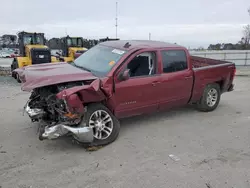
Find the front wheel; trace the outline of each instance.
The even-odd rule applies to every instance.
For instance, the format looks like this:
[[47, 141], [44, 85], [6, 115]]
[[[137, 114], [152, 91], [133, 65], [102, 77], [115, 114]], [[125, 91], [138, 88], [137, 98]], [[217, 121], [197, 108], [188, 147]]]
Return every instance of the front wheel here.
[[90, 104], [87, 108], [86, 116], [85, 118], [86, 122], [86, 126], [91, 127], [93, 130], [94, 141], [89, 145], [92, 146], [101, 146], [109, 144], [116, 140], [119, 134], [120, 128], [120, 124], [118, 120], [112, 113], [108, 108], [101, 104]]
[[216, 109], [220, 101], [221, 92], [220, 91], [220, 86], [218, 84], [214, 83], [215, 84], [208, 84], [205, 88], [202, 96], [200, 100], [197, 105], [197, 109], [204, 112], [208, 112], [212, 111]]
[[18, 83], [21, 83], [21, 81], [18, 74], [13, 73], [14, 70], [18, 68], [19, 68], [19, 67], [18, 63], [16, 59], [14, 59], [11, 66], [11, 71], [12, 77], [16, 79]]

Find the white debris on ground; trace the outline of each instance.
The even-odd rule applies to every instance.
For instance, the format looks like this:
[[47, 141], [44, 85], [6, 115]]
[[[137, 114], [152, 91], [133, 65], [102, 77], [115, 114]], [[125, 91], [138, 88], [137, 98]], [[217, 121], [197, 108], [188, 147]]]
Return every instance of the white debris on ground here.
[[170, 154], [169, 157], [176, 162], [180, 160], [180, 158], [172, 154]]

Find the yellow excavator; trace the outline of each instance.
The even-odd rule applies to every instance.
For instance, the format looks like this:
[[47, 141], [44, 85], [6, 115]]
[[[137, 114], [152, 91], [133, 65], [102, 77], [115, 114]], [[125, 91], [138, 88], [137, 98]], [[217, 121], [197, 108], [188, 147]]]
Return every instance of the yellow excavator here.
[[[88, 49], [84, 47], [84, 41], [82, 37], [73, 37], [67, 36], [59, 39], [59, 47], [62, 51], [62, 54], [57, 53], [58, 57], [57, 57], [60, 61], [69, 62], [69, 63], [72, 62], [82, 54], [88, 50]], [[55, 41], [56, 39], [58, 43], [58, 41], [56, 38]]]
[[44, 33], [35, 33], [22, 31], [18, 33], [18, 37], [19, 49], [20, 56], [14, 58], [12, 63], [11, 66], [12, 77], [14, 77], [19, 83], [20, 81], [19, 76], [13, 72], [13, 70], [27, 66], [36, 64], [49, 63], [59, 62], [57, 58], [52, 56], [51, 57], [51, 52], [48, 46], [45, 45], [45, 40]]

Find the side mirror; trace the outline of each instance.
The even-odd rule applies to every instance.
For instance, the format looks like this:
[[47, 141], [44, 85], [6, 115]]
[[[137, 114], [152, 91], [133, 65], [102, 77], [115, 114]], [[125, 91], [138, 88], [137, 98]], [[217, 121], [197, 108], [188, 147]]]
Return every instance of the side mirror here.
[[122, 72], [119, 76], [119, 80], [124, 81], [129, 79], [130, 75], [130, 69], [126, 69], [126, 70]]

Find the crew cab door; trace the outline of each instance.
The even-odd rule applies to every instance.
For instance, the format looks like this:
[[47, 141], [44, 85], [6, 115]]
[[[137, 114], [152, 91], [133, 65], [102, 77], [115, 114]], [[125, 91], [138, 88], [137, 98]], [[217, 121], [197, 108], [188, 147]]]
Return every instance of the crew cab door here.
[[[152, 50], [141, 50], [130, 56], [115, 74], [114, 78], [115, 86], [115, 91], [112, 97], [115, 102], [115, 115], [120, 118], [123, 117], [138, 115], [151, 112], [156, 111], [158, 106], [158, 99], [159, 89], [158, 85], [160, 77], [157, 68], [158, 60], [156, 51]], [[130, 75], [128, 79], [124, 80], [120, 79], [123, 72], [130, 70]]]
[[161, 94], [159, 98], [159, 108], [162, 109], [169, 108], [177, 106], [181, 106], [187, 104], [191, 96], [193, 84], [193, 71], [191, 65], [189, 61], [188, 54], [184, 49], [161, 49], [160, 52], [160, 61], [161, 59], [160, 67], [161, 65], [160, 71], [162, 72], [161, 77], [161, 84], [159, 85]]

